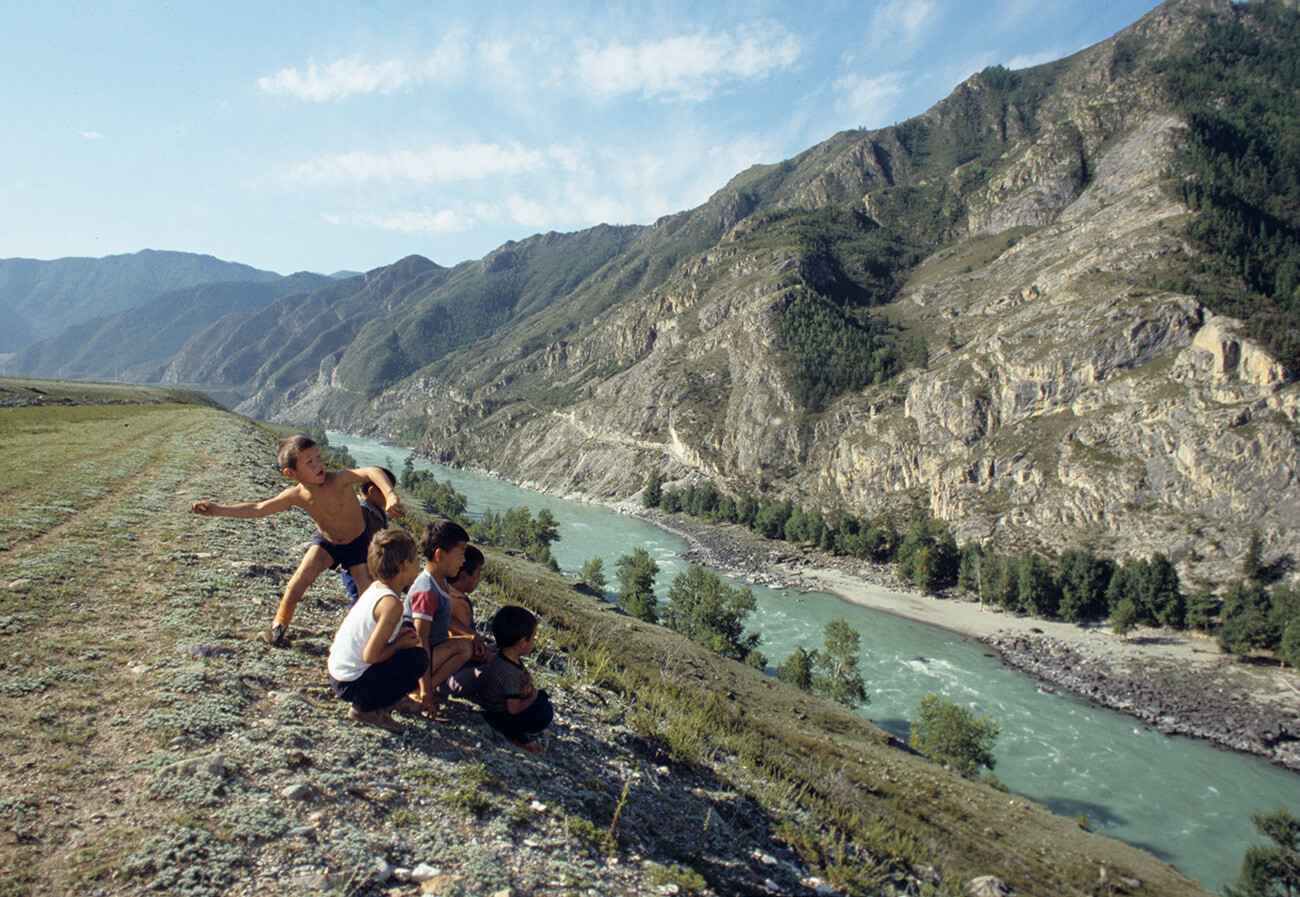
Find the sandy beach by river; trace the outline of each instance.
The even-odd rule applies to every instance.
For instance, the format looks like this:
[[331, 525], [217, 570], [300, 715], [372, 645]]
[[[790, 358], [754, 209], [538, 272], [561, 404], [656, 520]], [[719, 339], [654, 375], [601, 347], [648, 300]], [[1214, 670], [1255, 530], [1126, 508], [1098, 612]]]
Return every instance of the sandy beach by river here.
[[1024, 614], [1008, 613], [997, 607], [955, 597], [940, 598], [879, 585], [835, 569], [801, 565], [797, 574], [806, 587], [834, 594], [849, 602], [986, 641], [1003, 632], [1019, 634], [1041, 634], [1090, 654], [1107, 656], [1116, 662], [1152, 658], [1215, 666], [1232, 660], [1223, 655], [1214, 639], [1200, 634], [1165, 630], [1137, 629], [1127, 637], [1117, 636], [1103, 624], [1084, 626], [1058, 621], [1037, 619]]

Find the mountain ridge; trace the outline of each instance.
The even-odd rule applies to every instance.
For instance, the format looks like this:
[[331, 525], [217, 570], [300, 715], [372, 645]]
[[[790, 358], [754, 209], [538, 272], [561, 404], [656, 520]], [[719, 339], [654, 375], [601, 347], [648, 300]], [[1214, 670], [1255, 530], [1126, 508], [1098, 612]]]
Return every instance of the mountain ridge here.
[[[207, 283], [230, 281], [266, 282], [281, 277], [274, 272], [264, 271], [240, 263], [220, 261], [211, 255], [147, 249], [135, 253], [114, 255], [102, 258], [70, 257], [47, 261], [21, 258], [0, 259], [0, 297], [34, 339], [54, 337], [66, 328], [97, 316], [119, 313], [160, 293]], [[9, 337], [0, 349], [13, 352], [27, 344]]]
[[1222, 580], [1245, 549], [1244, 520], [1260, 529], [1273, 559], [1295, 558], [1300, 550], [1300, 505], [1287, 497], [1300, 453], [1300, 400], [1291, 369], [1242, 322], [1217, 313], [1200, 296], [1245, 285], [1207, 272], [1182, 226], [1198, 215], [1174, 194], [1189, 127], [1166, 91], [1161, 62], [1217, 28], [1244, 27], [1243, 11], [1226, 0], [1170, 0], [1115, 36], [1062, 60], [1017, 72], [995, 65], [970, 77], [930, 111], [886, 129], [841, 132], [789, 160], [742, 171], [700, 206], [645, 225], [535, 235], [449, 269], [412, 258], [204, 329], [174, 355], [160, 379], [222, 390], [243, 414], [321, 424], [410, 444], [439, 461], [478, 468], [559, 493], [615, 501], [639, 490], [649, 469], [680, 485], [711, 479], [726, 491], [749, 490], [827, 512], [903, 513], [919, 504], [949, 522], [958, 537], [1042, 551], [1080, 544], [1121, 557], [1168, 552], [1193, 579]]

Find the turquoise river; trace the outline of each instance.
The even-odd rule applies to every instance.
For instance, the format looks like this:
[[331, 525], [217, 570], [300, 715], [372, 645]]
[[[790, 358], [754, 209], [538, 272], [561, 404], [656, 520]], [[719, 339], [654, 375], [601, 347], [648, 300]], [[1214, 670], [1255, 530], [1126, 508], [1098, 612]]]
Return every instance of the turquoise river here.
[[[1300, 776], [1256, 758], [1223, 750], [1193, 739], [1163, 736], [1134, 719], [1067, 696], [1043, 692], [1032, 678], [1003, 666], [986, 646], [946, 631], [847, 603], [832, 595], [783, 593], [754, 585], [759, 610], [749, 620], [749, 629], [762, 632], [762, 651], [776, 665], [797, 646], [818, 647], [826, 621], [841, 616], [862, 635], [862, 671], [871, 699], [862, 712], [888, 731], [906, 739], [911, 714], [922, 696], [936, 692], [991, 717], [1002, 727], [995, 751], [997, 777], [1007, 788], [1069, 817], [1082, 813], [1099, 832], [1147, 849], [1215, 892], [1235, 882], [1246, 846], [1261, 841], [1250, 822], [1251, 811], [1300, 810]], [[560, 539], [551, 549], [562, 569], [573, 576], [589, 558], [600, 557], [610, 579], [618, 558], [638, 546], [646, 548], [661, 566], [656, 588], [662, 600], [673, 577], [687, 566], [679, 556], [687, 547], [682, 540], [647, 523], [594, 504], [570, 501], [528, 491], [491, 477], [430, 464], [416, 458], [417, 468], [430, 469], [468, 497], [470, 514], [521, 506], [549, 509], [559, 522]], [[360, 464], [378, 464], [399, 472], [409, 451], [360, 437], [330, 431], [331, 443], [347, 446]]]

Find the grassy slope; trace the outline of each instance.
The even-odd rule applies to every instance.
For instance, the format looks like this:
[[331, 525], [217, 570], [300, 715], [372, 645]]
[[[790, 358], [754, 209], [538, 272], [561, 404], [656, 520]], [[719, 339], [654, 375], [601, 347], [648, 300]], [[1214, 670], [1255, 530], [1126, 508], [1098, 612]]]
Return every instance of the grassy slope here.
[[[359, 869], [377, 855], [409, 862], [436, 857], [474, 888], [504, 883], [568, 894], [587, 886], [644, 891], [649, 873], [632, 856], [680, 859], [723, 893], [752, 893], [744, 863], [716, 858], [726, 848], [782, 854], [774, 830], [854, 892], [901, 868], [890, 855], [939, 866], [946, 894], [974, 874], [998, 874], [1024, 894], [1094, 893], [1099, 867], [1143, 881], [1142, 894], [1196, 893], [1194, 886], [1147, 854], [1090, 833], [1018, 798], [962, 781], [894, 747], [862, 718], [709, 654], [663, 630], [630, 620], [539, 567], [492, 553], [487, 600], [532, 603], [547, 622], [542, 685], [555, 690], [567, 725], [554, 761], [529, 764], [500, 749], [475, 715], [457, 709], [453, 724], [395, 739], [343, 723], [319, 667], [340, 613], [337, 581], [318, 583], [299, 609], [300, 643], [290, 652], [251, 644], [247, 635], [268, 618], [311, 526], [300, 514], [253, 522], [195, 518], [185, 507], [195, 497], [251, 498], [277, 489], [267, 435], [238, 417], [191, 404], [45, 405], [0, 410], [0, 699], [0, 894], [61, 893], [93, 886], [124, 894], [143, 886], [173, 893], [252, 893], [268, 875], [318, 869], [336, 891], [367, 894]], [[661, 820], [693, 816], [708, 850], [669, 844]], [[168, 767], [220, 750], [226, 770], [214, 775]], [[285, 786], [304, 781], [316, 788], [319, 802], [296, 808], [281, 795]], [[67, 391], [93, 402], [121, 400], [120, 388], [73, 385]], [[481, 834], [511, 845], [509, 868], [490, 861]], [[183, 651], [195, 643], [221, 649], [222, 656], [202, 658]], [[549, 808], [541, 817], [519, 806], [529, 794]], [[327, 832], [319, 840], [290, 834], [302, 823]], [[746, 792], [768, 809], [767, 820], [753, 820]], [[165, 397], [148, 390], [135, 395], [151, 403]]]

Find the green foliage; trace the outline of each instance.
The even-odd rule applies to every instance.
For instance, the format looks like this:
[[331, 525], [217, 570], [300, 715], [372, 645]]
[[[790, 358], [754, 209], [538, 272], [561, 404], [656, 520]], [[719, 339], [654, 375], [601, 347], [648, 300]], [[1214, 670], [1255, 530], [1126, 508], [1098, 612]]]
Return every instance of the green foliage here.
[[965, 777], [975, 777], [983, 767], [992, 770], [996, 764], [992, 751], [1001, 728], [987, 715], [977, 718], [969, 710], [935, 694], [931, 694], [922, 698], [917, 707], [916, 717], [911, 726], [910, 744], [915, 749], [936, 762], [952, 766]]
[[549, 509], [541, 509], [534, 517], [529, 508], [518, 507], [509, 509], [503, 513], [485, 511], [480, 520], [474, 522], [470, 529], [470, 534], [475, 541], [484, 541], [512, 549], [524, 551], [532, 560], [558, 571], [558, 565], [551, 553], [550, 546], [561, 538], [558, 531], [558, 523]]
[[642, 490], [642, 505], [646, 508], [658, 508], [662, 497], [662, 481], [658, 471], [652, 469]]
[[811, 659], [814, 671], [812, 682], [813, 691], [847, 706], [854, 707], [870, 703], [858, 665], [859, 659], [860, 633], [849, 626], [843, 618], [837, 618], [828, 622], [824, 629], [825, 637], [823, 650], [814, 652]]
[[[1300, 45], [1300, 18], [1279, 3], [1235, 4], [1231, 17], [1218, 17], [1196, 49], [1160, 64], [1179, 110], [1189, 123], [1188, 140], [1178, 166], [1180, 196], [1197, 214], [1187, 227], [1187, 235], [1203, 247], [1206, 272], [1220, 281], [1214, 288], [1198, 290], [1201, 299], [1216, 311], [1246, 320], [1253, 335], [1293, 368], [1300, 366], [1300, 207], [1300, 69], [1295, 48]], [[1245, 291], [1222, 284], [1245, 283]]]
[[1283, 810], [1270, 813], [1254, 813], [1252, 817], [1255, 827], [1273, 843], [1266, 845], [1253, 845], [1247, 848], [1236, 886], [1225, 889], [1228, 897], [1291, 897], [1300, 893], [1300, 819]]
[[580, 572], [580, 580], [597, 592], [603, 592], [608, 582], [603, 570], [603, 559], [599, 557], [592, 557], [585, 562]]
[[672, 893], [680, 893], [691, 895], [706, 892], [708, 884], [707, 880], [693, 869], [676, 864], [664, 866], [646, 861], [646, 879], [651, 884], [673, 888]]
[[1116, 635], [1125, 636], [1138, 625], [1139, 617], [1137, 608], [1132, 598], [1126, 597], [1119, 601], [1111, 615], [1111, 628]]
[[812, 691], [813, 685], [813, 666], [818, 653], [816, 650], [809, 652], [800, 646], [781, 663], [777, 668], [776, 674], [778, 679], [806, 691]]
[[744, 623], [757, 604], [751, 589], [737, 588], [723, 582], [719, 575], [694, 565], [676, 576], [670, 588], [664, 614], [665, 625], [704, 647], [736, 660], [745, 661], [755, 652], [761, 637], [758, 633], [744, 634]]
[[1284, 664], [1300, 669], [1300, 615], [1289, 622], [1283, 633], [1278, 652], [1278, 658]]
[[1258, 529], [1252, 529], [1251, 537], [1249, 541], [1247, 551], [1243, 558], [1241, 574], [1242, 578], [1251, 581], [1262, 581], [1264, 568], [1263, 559], [1263, 543], [1261, 535]]
[[1202, 585], [1187, 598], [1187, 609], [1184, 622], [1186, 627], [1208, 633], [1212, 628], [1219, 611], [1219, 599], [1208, 585]]
[[1091, 552], [1080, 549], [1069, 549], [1062, 553], [1058, 561], [1060, 599], [1058, 609], [1060, 616], [1069, 622], [1083, 622], [1105, 618], [1108, 614], [1107, 588], [1115, 573], [1115, 565], [1112, 560], [1095, 556]]
[[980, 79], [991, 89], [1001, 91], [1010, 91], [1019, 83], [1015, 72], [1006, 68], [1000, 64], [985, 67], [979, 74]]
[[1270, 648], [1276, 644], [1279, 634], [1270, 621], [1271, 597], [1266, 589], [1257, 582], [1240, 580], [1231, 584], [1226, 591], [1220, 615], [1221, 621], [1218, 636], [1221, 648], [1226, 652], [1240, 656], [1244, 656]]
[[1168, 557], [1161, 553], [1156, 553], [1149, 559], [1129, 559], [1114, 571], [1106, 591], [1106, 598], [1113, 622], [1121, 603], [1127, 601], [1131, 607], [1125, 609], [1124, 614], [1131, 617], [1128, 628], [1139, 624], [1180, 628], [1185, 624], [1186, 607], [1177, 573]]
[[884, 325], [871, 316], [862, 322], [831, 301], [809, 290], [794, 296], [785, 307], [781, 321], [781, 333], [791, 367], [792, 383], [796, 399], [810, 410], [821, 410], [839, 395], [886, 381], [903, 369], [903, 364], [892, 342], [885, 339]]
[[759, 232], [768, 240], [783, 238], [794, 243], [801, 255], [801, 282], [808, 288], [794, 293], [783, 310], [780, 326], [797, 399], [806, 407], [818, 411], [843, 393], [888, 380], [908, 364], [923, 365], [928, 355], [923, 337], [913, 335], [900, 347], [885, 324], [866, 310], [890, 302], [897, 293], [906, 271], [918, 263], [925, 253], [921, 244], [880, 226], [862, 213], [840, 208], [786, 209], [762, 213]]
[[1017, 577], [1018, 603], [1034, 616], [1055, 617], [1058, 611], [1060, 600], [1060, 593], [1047, 561], [1042, 556], [1032, 552], [1025, 552], [1020, 555], [1017, 564]]
[[911, 516], [907, 532], [898, 544], [894, 555], [899, 578], [927, 592], [946, 587], [956, 582], [960, 569], [960, 554], [953, 536], [945, 523], [931, 519], [924, 512], [917, 510]]
[[658, 616], [654, 591], [654, 582], [660, 568], [645, 548], [637, 547], [632, 553], [621, 556], [616, 564], [616, 578], [620, 584], [619, 593], [620, 603], [624, 610], [633, 616], [651, 623], [658, 623]]
[[408, 455], [399, 479], [401, 487], [416, 497], [422, 504], [426, 512], [445, 516], [469, 528], [470, 524], [466, 511], [468, 499], [456, 491], [450, 480], [443, 483], [438, 482], [432, 471], [415, 469], [412, 456]]

